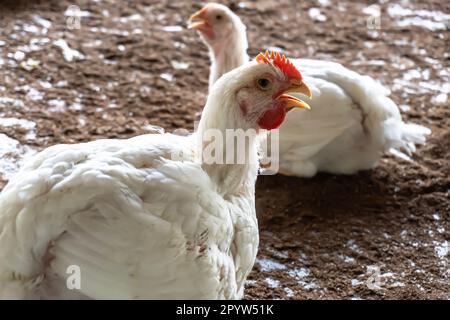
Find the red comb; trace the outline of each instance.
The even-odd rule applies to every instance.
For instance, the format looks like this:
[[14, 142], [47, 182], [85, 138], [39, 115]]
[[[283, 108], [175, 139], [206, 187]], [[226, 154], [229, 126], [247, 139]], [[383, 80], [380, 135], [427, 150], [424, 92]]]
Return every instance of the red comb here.
[[283, 55], [281, 56], [279, 52], [273, 52], [269, 53], [267, 49], [265, 53], [266, 54], [260, 53], [256, 56], [256, 61], [259, 62], [271, 63], [276, 66], [287, 76], [294, 79], [301, 80], [302, 78], [301, 74], [288, 58]]

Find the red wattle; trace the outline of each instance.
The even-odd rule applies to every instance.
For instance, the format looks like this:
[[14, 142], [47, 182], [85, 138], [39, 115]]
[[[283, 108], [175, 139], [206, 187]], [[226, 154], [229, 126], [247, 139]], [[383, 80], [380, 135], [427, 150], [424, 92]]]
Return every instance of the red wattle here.
[[284, 105], [284, 104], [280, 105], [276, 105], [271, 109], [265, 111], [258, 121], [259, 126], [264, 129], [269, 130], [278, 128], [282, 123], [284, 120], [286, 115], [286, 111]]

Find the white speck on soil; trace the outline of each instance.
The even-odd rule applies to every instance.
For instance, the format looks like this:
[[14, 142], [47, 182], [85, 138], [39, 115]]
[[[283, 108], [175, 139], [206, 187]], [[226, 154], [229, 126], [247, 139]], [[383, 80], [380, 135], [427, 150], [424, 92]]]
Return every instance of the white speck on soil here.
[[401, 104], [403, 105], [399, 105], [400, 110], [404, 112], [407, 112], [411, 109], [409, 105]]
[[268, 277], [263, 280], [267, 283], [270, 288], [278, 288], [280, 284], [280, 282], [278, 280]]
[[8, 97], [0, 97], [0, 103], [3, 104], [9, 104], [15, 106], [13, 107], [17, 107], [21, 108], [24, 107], [24, 104], [22, 100], [18, 99], [16, 99]]
[[38, 80], [38, 84], [43, 88], [45, 89], [49, 89], [52, 88], [52, 84], [50, 82], [41, 80]]
[[384, 277], [394, 277], [394, 273], [390, 272], [387, 272], [382, 274], [379, 276], [383, 278]]
[[165, 80], [170, 82], [171, 81], [173, 80], [173, 75], [169, 73], [163, 73], [159, 75], [161, 76], [160, 77]]
[[305, 289], [313, 289], [317, 287], [317, 285], [313, 282], [311, 282], [305, 281], [305, 278], [309, 276], [310, 272], [308, 269], [304, 268], [296, 268], [298, 269], [293, 269], [288, 271], [289, 276], [290, 276], [297, 280], [297, 283]]
[[409, 70], [403, 74], [403, 78], [404, 80], [409, 81], [413, 79], [420, 79], [422, 76], [421, 72], [419, 70], [415, 69], [410, 69], [412, 70]]
[[162, 28], [164, 31], [169, 32], [180, 32], [184, 29], [180, 26], [175, 25], [173, 26], [166, 26]]
[[339, 255], [338, 257], [346, 263], [355, 263], [355, 259], [353, 257], [345, 255]]
[[34, 140], [36, 136], [35, 129], [36, 127], [36, 123], [25, 119], [7, 118], [0, 118], [0, 126], [8, 127], [11, 126], [19, 126], [27, 130], [28, 132], [26, 136], [27, 140]]
[[30, 156], [36, 153], [35, 150], [27, 146], [21, 145], [20, 142], [5, 135], [0, 133], [0, 174], [5, 180], [9, 180], [18, 170], [24, 161]]
[[33, 18], [33, 19], [36, 23], [40, 25], [44, 28], [46, 29], [50, 29], [52, 25], [52, 22], [43, 18], [38, 15], [34, 15]]
[[446, 93], [442, 93], [435, 96], [432, 99], [432, 103], [437, 104], [445, 104], [447, 101], [448, 97]]
[[25, 53], [21, 51], [16, 51], [14, 54], [14, 58], [16, 61], [20, 61], [24, 59], [25, 57]]
[[56, 87], [66, 87], [68, 85], [68, 81], [66, 80], [61, 80], [56, 83]]
[[30, 71], [37, 68], [40, 64], [40, 61], [30, 58], [25, 61], [22, 61], [20, 64], [20, 66], [24, 69], [28, 71]]
[[257, 281], [255, 280], [246, 280], [245, 283], [246, 286], [255, 286], [257, 283]]
[[32, 101], [38, 101], [43, 99], [44, 94], [36, 89], [28, 85], [22, 85], [24, 86], [19, 86], [15, 88], [15, 91], [18, 92], [22, 92], [26, 93], [27, 100], [28, 99]]
[[101, 46], [103, 42], [102, 40], [96, 39], [96, 40], [83, 43], [83, 46], [86, 47], [92, 48]]
[[299, 261], [301, 262], [305, 262], [307, 259], [307, 257], [305, 253], [301, 251], [299, 253]]
[[287, 287], [283, 289], [286, 294], [287, 297], [293, 297], [294, 295], [294, 291], [291, 289]]
[[84, 59], [84, 55], [82, 54], [78, 51], [74, 49], [71, 49], [68, 44], [64, 39], [60, 39], [53, 42], [54, 45], [61, 49], [64, 58], [67, 62], [71, 62], [75, 59]]
[[289, 256], [288, 252], [284, 250], [285, 251], [279, 251], [271, 247], [267, 247], [267, 251], [269, 252], [275, 257], [279, 259], [288, 259], [289, 257]]
[[86, 122], [86, 119], [84, 118], [80, 118], [79, 117], [78, 122], [80, 125], [81, 126], [85, 126]]
[[393, 4], [388, 7], [388, 14], [392, 17], [402, 17], [402, 19], [397, 21], [397, 24], [401, 27], [405, 27], [416, 26], [426, 28], [432, 31], [443, 30], [447, 30], [447, 24], [450, 19], [450, 15], [440, 11], [418, 10], [413, 10], [404, 8], [398, 4]]
[[390, 288], [399, 287], [405, 287], [405, 284], [403, 282], [397, 281], [389, 285]]
[[324, 14], [322, 14], [319, 8], [310, 8], [308, 11], [308, 15], [310, 16], [312, 20], [320, 22], [324, 22], [328, 19], [327, 18]]
[[347, 247], [351, 250], [359, 254], [362, 254], [363, 252], [360, 247], [356, 244], [354, 240], [351, 239], [347, 241], [346, 246]]
[[261, 269], [261, 271], [266, 272], [268, 272], [274, 270], [281, 270], [286, 269], [286, 266], [276, 261], [269, 258], [263, 258], [261, 259], [257, 259], [256, 262], [257, 263], [260, 265]]
[[174, 47], [178, 49], [184, 48], [187, 46], [183, 43], [179, 42], [175, 41], [177, 42], [174, 42]]
[[299, 268], [297, 269], [289, 270], [288, 273], [291, 276], [297, 279], [301, 279], [307, 277], [310, 273], [310, 271], [308, 269], [304, 268]]
[[98, 28], [96, 27], [91, 27], [90, 30], [91, 32], [96, 33], [102, 33], [116, 35], [122, 36], [126, 37], [129, 36], [130, 32], [126, 30], [116, 29], [111, 29], [103, 27]]
[[35, 33], [35, 34], [39, 33], [40, 29], [37, 26], [25, 23], [23, 26], [23, 30], [26, 32], [31, 33]]
[[364, 282], [357, 279], [352, 279], [351, 282], [352, 286], [357, 286], [363, 284]]
[[48, 103], [51, 108], [48, 109], [48, 111], [53, 112], [64, 112], [66, 109], [66, 103], [64, 100], [56, 99], [51, 99], [53, 100], [49, 100]]
[[446, 260], [449, 250], [449, 242], [446, 240], [442, 242], [434, 241], [433, 240], [433, 244], [435, 247], [435, 251], [438, 258], [442, 260]]
[[446, 93], [446, 94], [450, 93], [450, 84], [448, 83], [443, 83], [434, 81], [430, 81], [426, 82], [423, 81], [419, 82], [419, 86], [429, 92], [435, 92], [435, 93], [439, 92]]
[[76, 102], [72, 104], [69, 108], [76, 111], [80, 111], [83, 110], [83, 105], [77, 102]]
[[172, 62], [171, 60], [171, 64], [174, 69], [176, 69], [183, 70], [188, 68], [189, 67], [189, 63], [182, 62], [173, 60]]
[[327, 6], [331, 5], [331, 1], [329, 0], [318, 0], [319, 4], [322, 6]]
[[142, 15], [138, 14], [134, 14], [129, 16], [117, 18], [112, 19], [115, 21], [119, 21], [119, 22], [124, 24], [128, 23], [132, 21], [138, 21], [142, 20]]

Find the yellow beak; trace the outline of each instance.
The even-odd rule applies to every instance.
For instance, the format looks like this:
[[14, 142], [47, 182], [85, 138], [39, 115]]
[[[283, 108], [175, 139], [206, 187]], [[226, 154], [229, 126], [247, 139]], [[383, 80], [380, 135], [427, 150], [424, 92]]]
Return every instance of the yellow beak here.
[[305, 95], [311, 99], [312, 97], [312, 93], [310, 89], [304, 82], [297, 80], [292, 80], [291, 85], [286, 91], [277, 98], [279, 100], [283, 100], [286, 104], [286, 108], [289, 110], [295, 107], [310, 110], [311, 108], [307, 103], [296, 97], [286, 93], [301, 93]]
[[206, 18], [205, 20], [204, 14], [206, 13], [206, 9], [205, 7], [203, 8], [191, 15], [188, 21], [188, 28], [191, 29], [200, 29], [206, 25], [207, 23]]

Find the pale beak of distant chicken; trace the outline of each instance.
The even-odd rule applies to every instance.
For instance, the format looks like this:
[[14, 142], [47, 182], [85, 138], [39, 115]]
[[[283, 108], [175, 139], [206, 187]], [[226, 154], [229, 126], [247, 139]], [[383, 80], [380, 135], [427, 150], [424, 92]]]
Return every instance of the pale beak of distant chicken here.
[[289, 110], [295, 107], [310, 110], [311, 108], [307, 103], [303, 101], [298, 98], [286, 93], [301, 93], [305, 95], [310, 98], [312, 98], [312, 94], [310, 88], [303, 82], [299, 80], [291, 80], [291, 86], [281, 94], [275, 98], [278, 100], [281, 100], [286, 103], [286, 109]]
[[203, 8], [192, 15], [191, 15], [188, 21], [188, 28], [191, 29], [195, 29], [199, 31], [203, 31], [208, 28], [208, 29], [211, 28], [205, 16], [207, 9]]

